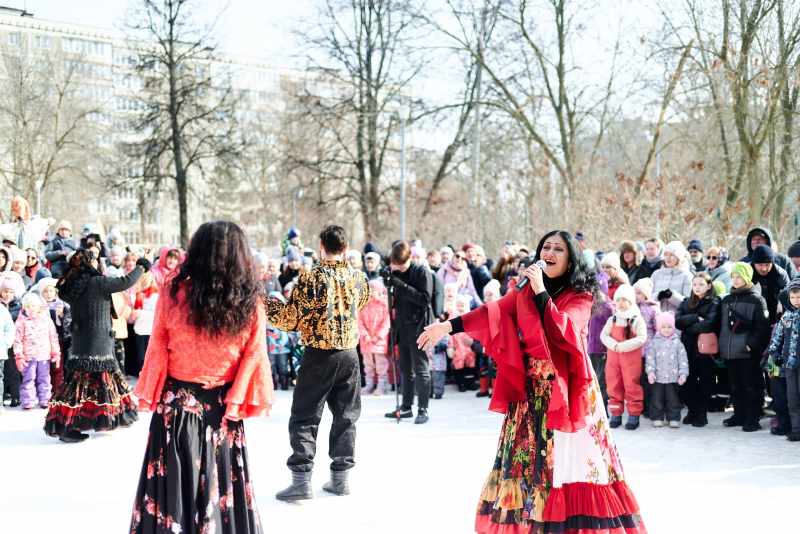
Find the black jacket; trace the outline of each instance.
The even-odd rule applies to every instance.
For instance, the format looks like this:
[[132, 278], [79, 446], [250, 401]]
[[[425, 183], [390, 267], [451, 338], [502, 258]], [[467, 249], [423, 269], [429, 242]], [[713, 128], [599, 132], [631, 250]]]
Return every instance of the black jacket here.
[[[766, 235], [767, 245], [772, 248], [772, 242], [773, 240], [771, 231], [769, 229], [762, 227], [757, 227], [750, 230], [746, 239], [746, 245], [748, 254], [739, 261], [747, 263], [751, 263], [751, 257], [753, 250], [751, 246], [751, 239], [754, 233], [760, 233]], [[774, 262], [785, 270], [790, 280], [794, 279], [797, 273], [797, 271], [789, 257], [784, 254], [775, 252], [774, 255]]]
[[[698, 353], [698, 336], [703, 333], [714, 333], [719, 335], [720, 329], [720, 321], [721, 299], [716, 295], [714, 298], [701, 300], [693, 310], [690, 306], [690, 298], [684, 299], [675, 314], [675, 325], [681, 332], [681, 340], [686, 350], [689, 359], [695, 359], [710, 356]], [[700, 321], [701, 316], [704, 320]]]
[[278, 281], [282, 288], [285, 288], [294, 278], [298, 277], [300, 273], [300, 269], [291, 269], [286, 266], [283, 271], [278, 278]]
[[482, 301], [484, 298], [484, 288], [492, 279], [492, 275], [485, 265], [477, 266], [475, 262], [467, 262], [476, 292]]
[[[640, 280], [644, 278], [652, 278], [653, 273], [661, 268], [663, 264], [663, 261], [659, 261], [653, 268], [645, 257], [642, 262], [637, 268], [636, 277], [636, 281]], [[631, 281], [631, 285], [636, 282], [635, 281]]]
[[389, 281], [390, 288], [392, 295], [392, 306], [395, 312], [395, 318], [393, 326], [394, 343], [406, 345], [416, 344], [417, 337], [423, 332], [424, 327], [435, 321], [431, 305], [431, 298], [433, 291], [432, 275], [426, 266], [418, 264], [412, 262], [408, 270], [403, 273], [395, 270]]
[[621, 265], [622, 269], [628, 277], [630, 286], [634, 284], [641, 278], [640, 273], [641, 265], [634, 265], [630, 267], [627, 267], [627, 263], [621, 260]]
[[761, 276], [753, 265], [753, 273], [752, 282], [760, 284], [762, 297], [766, 302], [770, 317], [771, 324], [777, 323], [777, 316], [778, 294], [789, 284], [790, 280], [786, 271], [777, 264], [773, 264], [772, 268], [766, 276]]
[[[759, 284], [752, 284], [750, 288], [740, 292], [727, 294], [723, 299], [721, 307], [721, 326], [719, 340], [720, 352], [723, 359], [737, 359], [760, 358], [769, 343], [771, 332], [771, 325], [766, 302], [761, 296], [761, 290]], [[746, 350], [749, 345], [750, 351]], [[736, 331], [731, 330], [735, 327]]]
[[75, 242], [71, 239], [63, 239], [60, 235], [56, 235], [46, 249], [45, 256], [50, 264], [50, 270], [53, 278], [59, 278], [62, 274], [67, 265], [67, 255], [61, 255], [62, 251], [73, 251], [77, 249]]

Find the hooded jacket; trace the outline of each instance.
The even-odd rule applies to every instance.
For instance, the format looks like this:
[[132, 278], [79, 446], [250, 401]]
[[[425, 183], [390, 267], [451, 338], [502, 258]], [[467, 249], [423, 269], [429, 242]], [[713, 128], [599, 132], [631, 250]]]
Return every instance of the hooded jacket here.
[[384, 297], [371, 297], [365, 306], [358, 314], [358, 322], [360, 337], [360, 345], [361, 353], [371, 353], [384, 355], [388, 354], [388, 341], [390, 329], [390, 319], [387, 299]]
[[709, 356], [698, 353], [698, 336], [703, 333], [718, 333], [720, 329], [720, 317], [721, 299], [716, 296], [714, 298], [703, 298], [693, 310], [690, 306], [690, 298], [685, 299], [679, 307], [675, 315], [675, 325], [681, 332], [680, 338], [686, 348], [689, 360]]
[[438, 276], [441, 280], [443, 285], [450, 283], [455, 283], [459, 285], [459, 288], [464, 288], [477, 300], [479, 304], [482, 302], [474, 285], [474, 282], [472, 276], [468, 267], [464, 267], [460, 271], [456, 271], [453, 267], [451, 261], [447, 261], [434, 276]]
[[[741, 262], [751, 263], [751, 258], [753, 251], [751, 244], [751, 239], [754, 234], [759, 233], [763, 233], [766, 237], [767, 242], [766, 244], [772, 248], [773, 235], [769, 229], [762, 227], [757, 227], [749, 230], [746, 240], [747, 255], [740, 260]], [[774, 252], [774, 262], [785, 270], [790, 280], [793, 280], [797, 273], [797, 270], [789, 257], [782, 253]]]
[[15, 324], [16, 329], [14, 343], [15, 360], [32, 361], [43, 361], [60, 359], [61, 352], [55, 326], [51, 320], [48, 312], [44, 311], [31, 315], [24, 311], [19, 316]]
[[752, 282], [760, 284], [762, 297], [766, 301], [771, 324], [777, 323], [777, 315], [778, 295], [780, 291], [788, 286], [790, 280], [786, 271], [777, 264], [773, 264], [773, 266], [765, 276], [761, 275], [753, 265], [753, 273]]
[[732, 266], [730, 261], [726, 261], [724, 264], [720, 265], [716, 268], [708, 271], [709, 276], [711, 276], [712, 282], [718, 281], [724, 284], [727, 290], [730, 291], [731, 283], [731, 270]]
[[798, 344], [800, 344], [800, 311], [789, 303], [775, 329], [773, 335], [769, 348], [769, 353], [773, 360], [782, 355], [784, 362], [782, 368], [785, 369], [800, 370], [800, 359], [798, 359]]
[[762, 298], [760, 286], [752, 283], [741, 290], [735, 290], [722, 299], [721, 310], [721, 325], [719, 339], [720, 353], [723, 359], [739, 359], [760, 358], [768, 344], [771, 331], [771, 326], [766, 301]]
[[158, 287], [161, 288], [169, 275], [173, 272], [166, 267], [166, 262], [167, 256], [170, 251], [175, 250], [175, 247], [169, 246], [164, 246], [159, 255], [159, 260], [157, 264], [152, 267], [151, 271]]
[[0, 254], [4, 254], [6, 262], [2, 269], [0, 269], [0, 274], [10, 271], [12, 262], [11, 261], [11, 251], [6, 247], [0, 246]]

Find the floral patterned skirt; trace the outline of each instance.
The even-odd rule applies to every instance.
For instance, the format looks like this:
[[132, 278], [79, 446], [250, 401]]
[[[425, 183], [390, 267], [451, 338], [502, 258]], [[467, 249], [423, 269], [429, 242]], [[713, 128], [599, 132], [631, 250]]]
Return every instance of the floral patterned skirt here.
[[45, 421], [44, 430], [47, 435], [58, 437], [64, 436], [68, 431], [110, 431], [120, 427], [126, 427], [138, 420], [138, 413], [135, 404], [130, 395], [132, 389], [119, 372], [97, 372], [75, 371], [65, 373], [64, 381], [55, 391], [49, 402], [49, 409]]
[[555, 432], [546, 428], [547, 414], [551, 397], [554, 373], [548, 360], [530, 358], [527, 363], [526, 399], [509, 404], [503, 424], [493, 468], [484, 485], [476, 512], [475, 532], [490, 534], [646, 534], [636, 501], [623, 479], [621, 464], [609, 430], [596, 378], [588, 395], [590, 405], [587, 426], [575, 433]]
[[224, 399], [231, 384], [206, 390], [199, 384], [168, 378], [164, 386], [162, 397], [152, 416], [149, 437], [133, 511], [130, 533], [250, 534], [263, 532], [255, 502], [252, 483], [250, 479], [243, 423], [224, 420], [225, 406]]

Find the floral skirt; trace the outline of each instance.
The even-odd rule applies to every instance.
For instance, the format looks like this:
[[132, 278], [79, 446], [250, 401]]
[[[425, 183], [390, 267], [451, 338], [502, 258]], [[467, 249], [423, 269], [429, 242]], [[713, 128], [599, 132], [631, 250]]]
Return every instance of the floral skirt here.
[[576, 534], [646, 534], [635, 499], [622, 478], [622, 469], [608, 427], [596, 380], [588, 395], [591, 405], [586, 428], [573, 434], [555, 432], [546, 428], [547, 414], [552, 393], [553, 373], [549, 361], [532, 359], [527, 364], [526, 399], [509, 404], [503, 424], [493, 468], [484, 485], [476, 512], [475, 532], [484, 534], [538, 534], [553, 533]]
[[252, 483], [250, 479], [243, 423], [224, 420], [225, 406], [224, 399], [231, 384], [206, 390], [199, 384], [168, 378], [164, 386], [162, 397], [152, 416], [147, 447], [134, 504], [130, 533], [250, 534], [263, 532], [255, 502]]
[[97, 372], [75, 371], [65, 373], [64, 381], [55, 391], [49, 402], [49, 409], [45, 421], [44, 430], [47, 435], [62, 437], [69, 431], [110, 431], [120, 427], [127, 427], [139, 419], [136, 405], [130, 395], [132, 389], [119, 372]]

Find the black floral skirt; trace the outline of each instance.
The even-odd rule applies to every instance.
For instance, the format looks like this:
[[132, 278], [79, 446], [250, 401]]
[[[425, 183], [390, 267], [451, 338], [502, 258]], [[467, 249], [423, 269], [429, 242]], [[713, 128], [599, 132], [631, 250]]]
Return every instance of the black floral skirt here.
[[49, 402], [49, 409], [45, 421], [44, 430], [47, 435], [55, 437], [62, 437], [69, 431], [110, 431], [120, 427], [127, 427], [139, 419], [136, 405], [130, 395], [133, 390], [118, 371], [111, 372], [107, 371], [96, 372], [74, 371], [65, 373], [64, 381], [55, 391]]
[[199, 384], [167, 378], [161, 398], [152, 416], [149, 437], [133, 511], [130, 533], [246, 534], [263, 532], [256, 505], [249, 470], [242, 422], [229, 421], [223, 418], [225, 411], [224, 399], [231, 384], [207, 390]]

